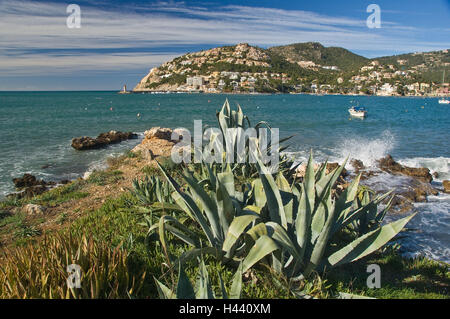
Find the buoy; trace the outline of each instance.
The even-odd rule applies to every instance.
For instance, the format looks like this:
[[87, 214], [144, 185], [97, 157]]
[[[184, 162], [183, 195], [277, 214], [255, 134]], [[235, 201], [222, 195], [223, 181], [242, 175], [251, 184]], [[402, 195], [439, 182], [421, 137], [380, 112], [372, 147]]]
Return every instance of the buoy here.
[[140, 118], [141, 116], [141, 114], [139, 113], [137, 113], [137, 117]]
[[110, 107], [110, 111], [113, 111], [113, 107]]

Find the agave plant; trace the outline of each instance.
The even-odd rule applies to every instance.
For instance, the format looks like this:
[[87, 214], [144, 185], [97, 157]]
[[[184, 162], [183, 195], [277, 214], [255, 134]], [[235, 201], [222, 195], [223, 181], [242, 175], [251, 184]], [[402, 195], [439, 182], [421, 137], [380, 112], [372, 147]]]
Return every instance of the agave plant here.
[[[226, 170], [216, 174], [212, 172], [210, 165], [205, 165], [210, 172], [207, 180], [199, 180], [190, 172], [186, 170], [183, 176], [186, 186], [185, 190], [173, 179], [163, 167], [159, 166], [161, 170], [174, 190], [172, 196], [180, 211], [184, 211], [195, 224], [199, 226], [204, 236], [201, 236], [187, 227], [174, 216], [163, 215], [156, 224], [150, 225], [148, 235], [152, 236], [155, 232], [159, 232], [159, 240], [166, 254], [170, 258], [167, 248], [166, 232], [170, 233], [192, 247], [192, 249], [186, 252], [179, 258], [180, 263], [203, 254], [209, 254], [214, 255], [221, 260], [230, 261], [247, 250], [247, 246], [238, 240], [246, 229], [259, 218], [259, 212], [257, 208], [246, 204], [248, 200], [248, 191], [244, 192], [236, 191], [234, 177], [230, 167]], [[202, 241], [202, 237], [206, 238], [206, 247]]]
[[134, 179], [132, 183], [133, 187], [132, 192], [138, 199], [142, 204], [147, 205], [152, 204], [156, 202], [165, 202], [172, 203], [171, 193], [171, 189], [168, 183], [160, 180], [158, 176], [152, 176], [150, 177], [146, 176], [143, 180]]
[[[212, 288], [209, 278], [209, 274], [202, 258], [199, 265], [199, 271], [196, 283], [194, 288], [182, 267], [180, 265], [176, 291], [172, 290], [155, 278], [157, 288], [160, 299], [217, 299]], [[218, 276], [220, 283], [222, 299], [240, 299], [242, 287], [242, 263], [238, 268], [238, 269], [233, 278], [229, 293], [227, 291], [219, 272]]]
[[[299, 190], [296, 185], [290, 186], [280, 173], [275, 180], [271, 174], [260, 174], [260, 182], [263, 188], [258, 191], [257, 197], [264, 197], [265, 206], [260, 211], [268, 221], [264, 223], [259, 223], [246, 232], [255, 242], [244, 261], [244, 272], [266, 256], [272, 254], [272, 267], [277, 271], [282, 272], [292, 279], [301, 279], [310, 276], [312, 272], [321, 270], [325, 267], [332, 267], [355, 261], [379, 249], [399, 233], [414, 215], [412, 215], [381, 227], [379, 226], [350, 242], [342, 244], [333, 242], [334, 236], [352, 223], [372, 215], [377, 204], [387, 197], [389, 193], [379, 196], [359, 207], [355, 208], [353, 204], [357, 193], [360, 176], [355, 179], [338, 198], [332, 198], [332, 188], [340, 175], [345, 164], [328, 174], [326, 172], [326, 163], [315, 173], [313, 159], [311, 154], [308, 162], [304, 179]], [[264, 168], [260, 160], [258, 160], [259, 169], [264, 172]]]
[[[227, 98], [221, 110], [217, 113], [217, 117], [221, 132], [224, 137], [227, 136], [227, 132], [232, 135], [227, 138], [224, 138], [226, 151], [224, 156], [229, 156], [231, 151], [233, 160], [239, 159], [239, 163], [235, 163], [233, 166], [233, 171], [245, 177], [249, 177], [256, 174], [256, 166], [250, 162], [250, 143], [253, 143], [251, 138], [245, 140], [244, 152], [240, 152], [238, 148], [239, 143], [246, 138], [244, 132], [246, 129], [253, 128], [256, 132], [256, 138], [260, 139], [260, 128], [264, 127], [270, 130], [271, 128], [267, 122], [263, 121], [259, 122], [252, 128], [249, 118], [244, 114], [240, 105], [237, 105], [237, 110], [231, 110], [228, 100]], [[272, 147], [272, 142], [269, 135], [267, 138], [267, 146], [261, 151], [270, 152]], [[280, 145], [291, 138], [293, 136], [289, 136], [280, 140], [278, 143]], [[279, 154], [288, 147], [286, 146], [282, 146], [277, 149]], [[210, 142], [213, 142], [215, 136], [212, 136]], [[287, 161], [283, 157], [280, 162]]]
[[384, 198], [379, 196], [372, 200], [371, 199], [374, 195], [370, 194], [375, 194], [373, 191], [364, 187], [355, 198], [354, 206], [358, 208], [366, 206], [367, 208], [367, 213], [363, 214], [349, 225], [349, 229], [354, 232], [360, 236], [365, 234], [379, 227], [382, 223], [386, 214], [391, 207], [392, 201], [395, 196], [391, 196], [384, 208], [380, 210], [378, 209], [378, 205]]

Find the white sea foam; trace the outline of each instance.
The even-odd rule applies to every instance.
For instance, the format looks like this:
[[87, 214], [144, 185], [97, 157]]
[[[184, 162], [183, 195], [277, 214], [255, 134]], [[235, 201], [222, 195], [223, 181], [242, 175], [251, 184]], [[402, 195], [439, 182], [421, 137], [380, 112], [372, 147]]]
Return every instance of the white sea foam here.
[[446, 157], [424, 158], [426, 157], [416, 157], [414, 158], [404, 159], [400, 159], [398, 162], [404, 165], [412, 167], [424, 167], [429, 168], [432, 174], [437, 173], [437, 178], [435, 178], [436, 181], [441, 182], [444, 180], [450, 180], [450, 158]]
[[370, 167], [375, 166], [377, 160], [386, 156], [395, 146], [395, 136], [389, 131], [384, 131], [379, 138], [371, 139], [360, 137], [350, 137], [335, 147], [336, 160], [341, 163], [346, 157], [350, 156], [351, 159], [357, 159], [362, 161], [366, 167]]

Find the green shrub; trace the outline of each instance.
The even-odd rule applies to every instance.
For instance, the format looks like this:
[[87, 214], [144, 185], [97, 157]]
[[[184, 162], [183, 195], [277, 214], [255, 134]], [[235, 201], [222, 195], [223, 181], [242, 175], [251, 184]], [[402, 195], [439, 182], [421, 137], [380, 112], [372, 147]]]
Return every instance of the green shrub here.
[[[129, 298], [138, 293], [143, 283], [145, 274], [134, 274], [130, 270], [128, 264], [128, 252], [119, 248], [111, 249], [108, 243], [97, 242], [84, 236], [77, 238], [67, 235], [53, 235], [44, 238], [38, 245], [27, 244], [19, 249], [5, 249], [4, 258], [0, 272], [0, 298], [49, 298], [53, 299], [84, 298]], [[73, 264], [81, 266], [81, 288], [69, 288], [67, 284], [68, 275], [67, 266]]]

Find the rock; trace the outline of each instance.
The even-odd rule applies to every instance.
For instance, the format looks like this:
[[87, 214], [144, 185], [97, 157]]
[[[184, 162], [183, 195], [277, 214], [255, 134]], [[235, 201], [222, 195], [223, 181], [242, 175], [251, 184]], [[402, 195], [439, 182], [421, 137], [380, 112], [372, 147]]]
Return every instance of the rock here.
[[31, 187], [37, 185], [45, 185], [45, 182], [41, 181], [38, 181], [35, 176], [25, 173], [22, 177], [18, 178], [13, 178], [12, 180], [14, 184], [17, 189], [21, 189], [27, 187]]
[[[327, 163], [326, 172], [328, 174], [332, 172], [334, 170], [339, 167], [339, 163]], [[341, 173], [341, 177], [346, 177], [348, 174], [347, 170], [344, 167]]]
[[[305, 176], [307, 163], [303, 163], [297, 167], [294, 174], [296, 178], [303, 178]], [[320, 168], [319, 164], [315, 163], [314, 166], [314, 171], [315, 171]]]
[[432, 181], [432, 176], [428, 168], [415, 168], [404, 166], [394, 161], [391, 155], [387, 155], [386, 157], [379, 160], [378, 163], [381, 170], [394, 174], [401, 174], [405, 175], [410, 176], [419, 180], [429, 183]]
[[359, 173], [359, 171], [365, 168], [365, 167], [362, 161], [357, 159], [352, 159], [350, 162], [350, 163], [354, 168], [356, 173]]
[[443, 182], [444, 192], [446, 193], [450, 193], [450, 181], [448, 180], [444, 180]]
[[136, 153], [140, 152], [143, 159], [147, 161], [152, 161], [156, 158], [162, 156], [170, 156], [172, 149], [176, 142], [171, 140], [171, 137], [173, 130], [169, 128], [154, 127], [144, 132], [145, 137], [142, 142], [133, 149], [132, 152]]
[[161, 139], [169, 141], [171, 141], [171, 137], [173, 130], [169, 128], [154, 127], [144, 132], [146, 133], [144, 133], [146, 139]]
[[33, 204], [27, 204], [23, 209], [26, 214], [31, 215], [40, 215], [44, 214], [45, 210], [45, 207], [39, 205]]
[[[296, 178], [303, 178], [306, 172], [306, 167], [307, 163], [303, 163], [297, 167], [294, 174]], [[328, 174], [337, 168], [340, 165], [337, 163], [327, 163], [326, 172]], [[340, 177], [344, 177], [348, 175], [348, 171], [344, 168], [342, 172]], [[314, 171], [316, 171], [322, 166], [319, 164], [315, 163], [314, 166]]]
[[111, 131], [106, 133], [102, 133], [96, 138], [87, 137], [85, 136], [72, 139], [71, 146], [77, 150], [81, 150], [96, 149], [104, 147], [110, 144], [113, 144], [121, 142], [125, 140], [137, 138], [137, 134], [130, 132], [123, 132]]

